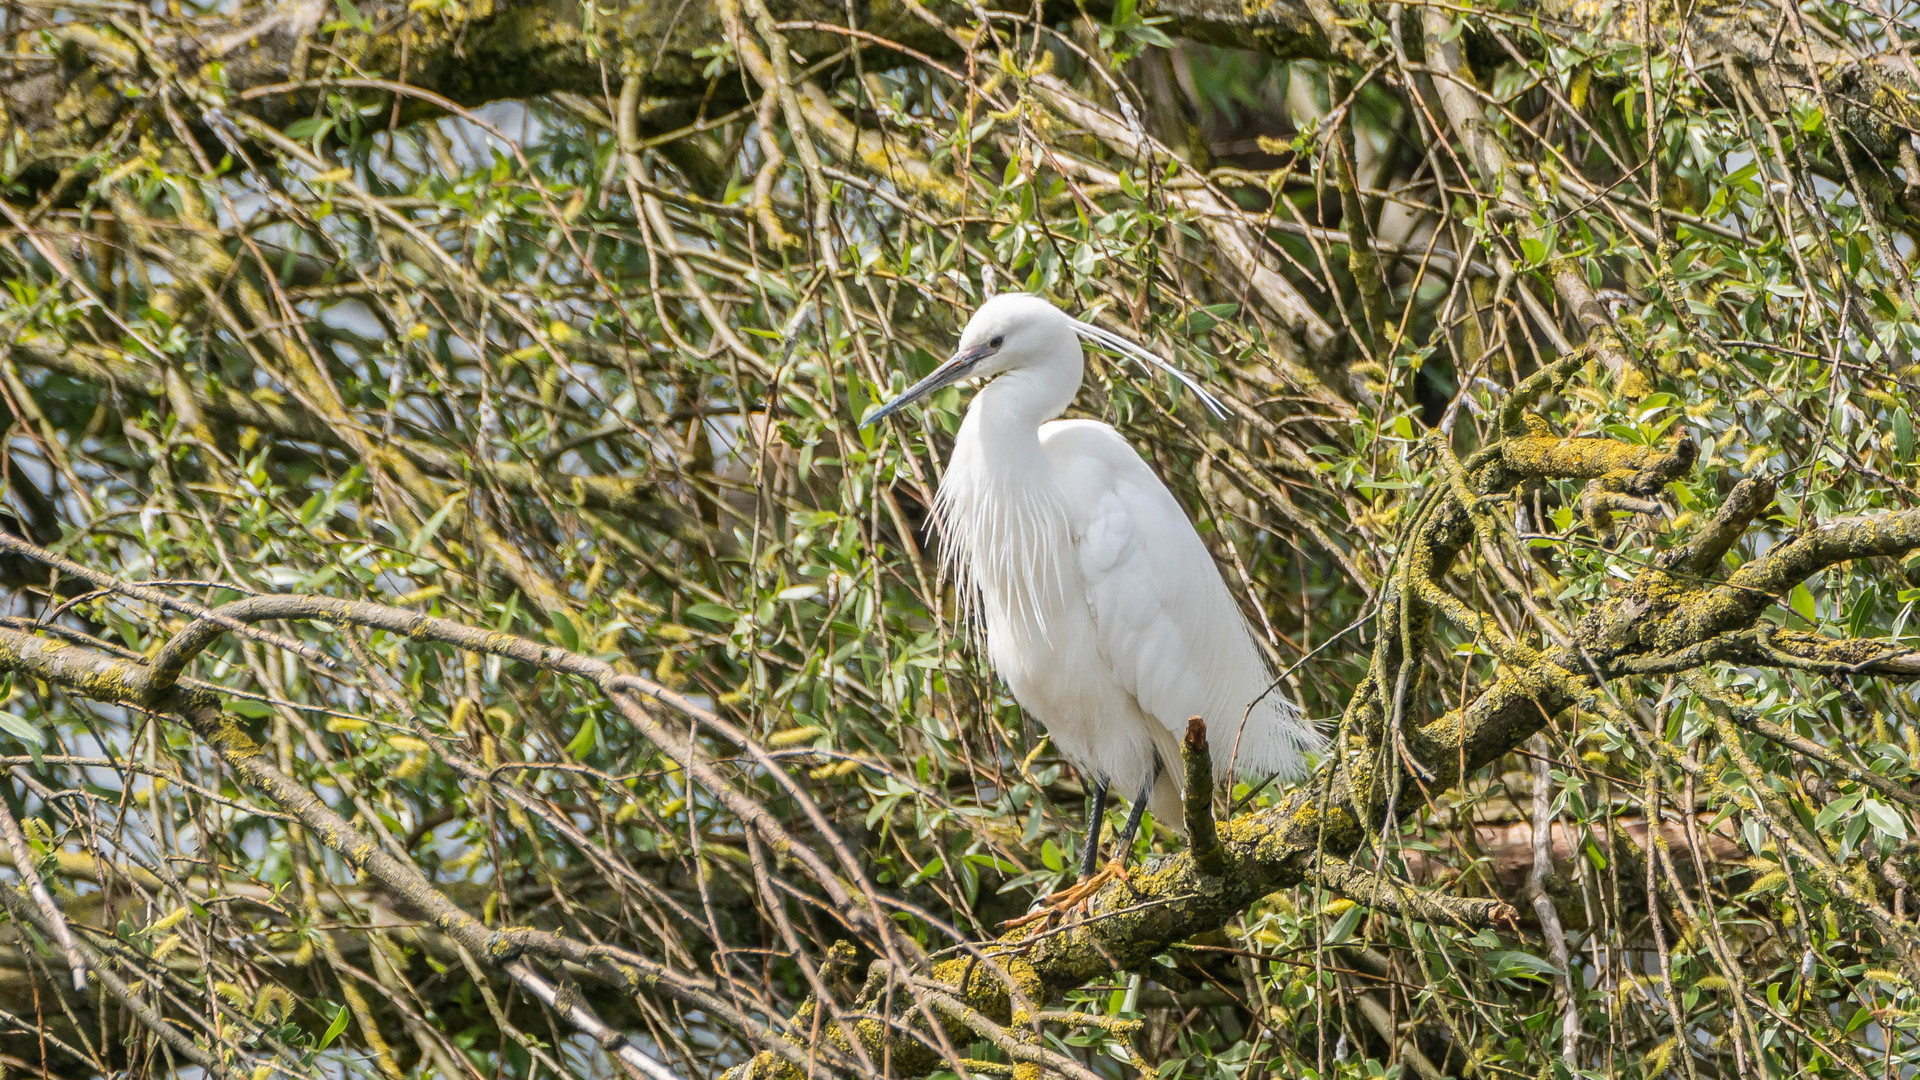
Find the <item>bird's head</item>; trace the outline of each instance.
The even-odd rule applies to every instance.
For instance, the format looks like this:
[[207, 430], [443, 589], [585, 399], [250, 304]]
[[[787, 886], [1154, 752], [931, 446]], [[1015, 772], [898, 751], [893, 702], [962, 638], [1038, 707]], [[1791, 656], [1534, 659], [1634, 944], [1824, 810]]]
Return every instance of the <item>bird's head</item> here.
[[1001, 293], [987, 300], [970, 318], [954, 354], [927, 376], [865, 418], [862, 426], [870, 426], [944, 386], [975, 379], [985, 379], [1011, 371], [1044, 367], [1070, 368], [1076, 383], [1083, 358], [1074, 320], [1043, 297], [1025, 293]]
[[1072, 318], [1043, 297], [1026, 293], [1001, 293], [987, 300], [970, 318], [954, 354], [919, 382], [868, 415], [861, 426], [871, 426], [936, 390], [955, 383], [1023, 371], [1043, 371], [1071, 381], [1064, 396], [1070, 399], [1079, 381], [1084, 360], [1081, 339], [1090, 340], [1166, 372], [1194, 390], [1217, 415], [1226, 415], [1216, 400], [1190, 378], [1144, 348], [1106, 330]]

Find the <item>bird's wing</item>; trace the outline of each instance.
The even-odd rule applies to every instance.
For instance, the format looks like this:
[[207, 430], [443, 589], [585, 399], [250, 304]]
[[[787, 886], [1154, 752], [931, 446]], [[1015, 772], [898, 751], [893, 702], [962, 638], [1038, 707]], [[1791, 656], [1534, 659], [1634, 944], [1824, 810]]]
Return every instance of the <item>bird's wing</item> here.
[[1122, 437], [1107, 424], [1078, 420], [1049, 423], [1040, 433], [1072, 524], [1077, 558], [1094, 621], [1097, 648], [1117, 680], [1146, 712], [1172, 732], [1183, 731], [1188, 716], [1205, 716], [1215, 743], [1231, 732], [1238, 747], [1218, 746], [1214, 754], [1223, 768], [1231, 755], [1242, 769], [1293, 773], [1313, 737], [1283, 700], [1268, 695], [1250, 716], [1246, 710], [1270, 688], [1269, 670], [1219, 570], [1187, 514], [1161, 480]]

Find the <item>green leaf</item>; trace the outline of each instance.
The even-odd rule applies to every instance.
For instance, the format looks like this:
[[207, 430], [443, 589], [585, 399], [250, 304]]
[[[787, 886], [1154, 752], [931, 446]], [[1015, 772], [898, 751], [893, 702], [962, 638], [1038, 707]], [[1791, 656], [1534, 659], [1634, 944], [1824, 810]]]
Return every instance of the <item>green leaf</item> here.
[[1896, 454], [1902, 463], [1911, 463], [1914, 455], [1914, 435], [1911, 417], [1907, 409], [1902, 408], [1895, 411], [1892, 420], [1892, 428], [1895, 440]]
[[272, 715], [273, 711], [271, 706], [264, 702], [247, 698], [234, 698], [227, 703], [227, 709], [235, 714], [252, 719], [263, 719]]
[[1852, 849], [1858, 845], [1870, 823], [1870, 819], [1864, 814], [1849, 817], [1843, 836], [1843, 849]]
[[1897, 840], [1904, 840], [1908, 835], [1907, 822], [1892, 807], [1870, 798], [1865, 800], [1863, 808], [1867, 819], [1878, 832]]
[[352, 0], [336, 0], [343, 20], [347, 25], [366, 33], [372, 33], [374, 29], [372, 24], [359, 10]]
[[453, 511], [465, 497], [464, 492], [453, 496], [428, 520], [409, 542], [408, 549], [410, 553], [419, 554], [424, 546], [430, 542]]
[[336, 1015], [318, 1044], [319, 1049], [325, 1049], [333, 1043], [345, 1030], [349, 1021], [349, 1010], [344, 1006], [340, 1006]]
[[333, 121], [329, 118], [306, 117], [292, 122], [284, 131], [288, 138], [300, 141], [321, 137], [333, 127]]
[[1330, 945], [1344, 942], [1350, 936], [1361, 917], [1366, 913], [1367, 909], [1357, 904], [1342, 913], [1327, 937], [1326, 943]]
[[0, 728], [33, 746], [40, 746], [44, 740], [40, 729], [24, 718], [10, 711], [0, 711]]
[[1790, 524], [1797, 527], [1800, 521], [1801, 514], [1800, 501], [1784, 489], [1776, 493], [1776, 502], [1780, 511], [1780, 516]]
[[1540, 979], [1561, 974], [1560, 969], [1544, 959], [1523, 952], [1509, 951], [1489, 954], [1484, 958], [1488, 964], [1490, 974], [1495, 978], [1529, 978]]
[[1857, 792], [1852, 794], [1844, 795], [1821, 810], [1815, 819], [1815, 829], [1823, 830], [1852, 812], [1863, 798], [1861, 793]]
[[565, 749], [568, 755], [574, 759], [585, 761], [597, 745], [597, 721], [592, 717], [588, 717], [582, 724], [575, 736], [567, 745]]
[[323, 509], [328, 511], [327, 516], [331, 516], [331, 509], [328, 505], [326, 493], [316, 492], [303, 504], [298, 513], [299, 520], [303, 526], [310, 527], [321, 518]]
[[1870, 636], [1870, 630], [1873, 616], [1877, 611], [1876, 592], [1870, 590], [1858, 597], [1849, 614], [1848, 625], [1848, 637], [1859, 638]]
[[732, 610], [721, 605], [709, 602], [701, 602], [686, 607], [686, 615], [717, 622], [732, 623], [736, 617], [736, 613]]
[[1809, 589], [1802, 583], [1794, 588], [1790, 594], [1789, 601], [1791, 609], [1810, 624], [1816, 623], [1818, 617], [1816, 603]]
[[1166, 33], [1153, 24], [1162, 19], [1146, 20], [1129, 30], [1129, 35], [1139, 41], [1164, 48], [1172, 47], [1173, 41]]

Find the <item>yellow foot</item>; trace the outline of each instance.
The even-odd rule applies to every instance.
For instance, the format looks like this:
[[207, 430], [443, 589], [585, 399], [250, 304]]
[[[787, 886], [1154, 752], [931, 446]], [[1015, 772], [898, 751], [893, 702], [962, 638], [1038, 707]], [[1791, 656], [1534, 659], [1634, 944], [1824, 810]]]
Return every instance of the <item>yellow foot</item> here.
[[1114, 880], [1128, 881], [1127, 873], [1121, 860], [1116, 858], [1109, 862], [1103, 870], [1067, 888], [1043, 898], [1040, 906], [1026, 914], [1003, 923], [1004, 929], [1013, 929], [1040, 922], [1050, 926], [1054, 920], [1076, 915], [1085, 918], [1087, 904], [1105, 885]]

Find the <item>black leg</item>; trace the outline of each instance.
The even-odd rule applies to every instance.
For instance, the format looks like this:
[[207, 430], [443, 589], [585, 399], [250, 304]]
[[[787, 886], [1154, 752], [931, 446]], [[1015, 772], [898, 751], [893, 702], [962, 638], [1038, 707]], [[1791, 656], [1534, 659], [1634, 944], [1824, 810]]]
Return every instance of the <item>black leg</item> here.
[[1124, 864], [1130, 852], [1132, 843], [1141, 823], [1142, 819], [1161, 770], [1161, 765], [1157, 753], [1153, 762], [1153, 767], [1147, 782], [1134, 799], [1130, 812], [1117, 846], [1116, 856]]
[[1101, 835], [1108, 803], [1109, 785], [1104, 779], [1096, 783], [1089, 816], [1088, 829], [1083, 848], [1083, 857], [1079, 880], [1085, 880], [1093, 876], [1099, 861]]

